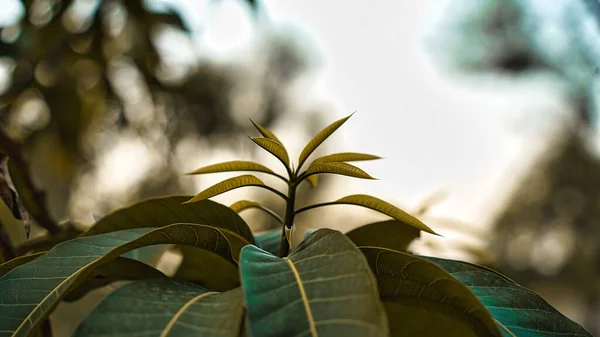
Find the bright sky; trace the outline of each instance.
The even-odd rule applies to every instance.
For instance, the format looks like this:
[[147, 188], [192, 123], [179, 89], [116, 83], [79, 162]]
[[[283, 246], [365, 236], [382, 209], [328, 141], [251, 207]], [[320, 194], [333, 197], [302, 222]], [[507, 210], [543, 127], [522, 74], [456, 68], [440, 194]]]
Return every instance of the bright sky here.
[[[408, 206], [413, 206], [433, 192], [444, 189], [448, 198], [435, 209], [434, 213], [478, 224], [486, 224], [491, 220], [490, 213], [507, 194], [517, 175], [514, 170], [528, 165], [533, 142], [544, 128], [521, 128], [522, 119], [542, 114], [559, 115], [565, 104], [559, 89], [535, 78], [516, 82], [495, 78], [483, 78], [469, 82], [450, 78], [437, 69], [426, 52], [423, 38], [426, 32], [435, 34], [430, 25], [438, 15], [443, 14], [442, 0], [398, 1], [357, 0], [340, 2], [334, 1], [262, 0], [269, 19], [277, 25], [292, 25], [304, 32], [311, 42], [306, 48], [316, 51], [324, 62], [314, 87], [320, 99], [331, 103], [334, 108], [330, 120], [358, 111], [332, 141], [342, 145], [339, 151], [358, 151], [383, 155], [386, 160], [362, 165], [381, 181], [357, 182], [344, 185], [345, 193], [369, 193]], [[238, 1], [226, 0], [215, 6], [209, 6], [210, 0], [156, 1], [152, 3], [179, 2], [185, 7], [200, 38], [199, 47], [207, 56], [244, 57], [238, 51], [252, 41], [252, 21]]]

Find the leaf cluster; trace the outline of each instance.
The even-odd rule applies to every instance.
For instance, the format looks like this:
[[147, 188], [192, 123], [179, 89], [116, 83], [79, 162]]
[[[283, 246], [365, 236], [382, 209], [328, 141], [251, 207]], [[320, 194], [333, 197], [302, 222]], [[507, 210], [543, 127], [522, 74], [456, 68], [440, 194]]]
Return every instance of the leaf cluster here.
[[[255, 124], [263, 137], [252, 140], [285, 163], [287, 178], [258, 163], [236, 161], [204, 167], [191, 173], [198, 174], [231, 171], [255, 171], [277, 176], [288, 183], [287, 195], [266, 185], [255, 176], [246, 175], [227, 180], [209, 188], [194, 197], [172, 196], [145, 200], [114, 212], [100, 219], [87, 232], [42, 251], [22, 256], [0, 265], [0, 336], [35, 336], [42, 332], [48, 317], [60, 302], [76, 300], [92, 290], [120, 280], [131, 281], [109, 294], [80, 324], [74, 336], [312, 336], [558, 336], [591, 336], [587, 331], [558, 312], [536, 294], [489, 268], [459, 261], [414, 255], [407, 251], [408, 245], [423, 232], [435, 233], [418, 219], [382, 200], [364, 195], [350, 195], [328, 203], [294, 209], [295, 186], [317, 174], [328, 173], [370, 179], [368, 175], [347, 161], [378, 159], [373, 155], [341, 153], [318, 158], [301, 171], [310, 154], [349, 117], [324, 128], [303, 150], [294, 170], [285, 148], [272, 132]], [[346, 233], [323, 228], [311, 233], [289, 253], [280, 251], [285, 238], [279, 229], [258, 235], [253, 233], [237, 212], [251, 208], [261, 209], [282, 222], [283, 231], [293, 225], [293, 216], [305, 210], [333, 204], [360, 205], [388, 215], [391, 220], [368, 224]], [[242, 200], [228, 207], [209, 200], [212, 196], [243, 186], [259, 186], [278, 194], [286, 201], [286, 213], [283, 217], [253, 201]], [[183, 254], [183, 261], [174, 275], [169, 276], [130, 254], [140, 249], [161, 244], [177, 245]]]

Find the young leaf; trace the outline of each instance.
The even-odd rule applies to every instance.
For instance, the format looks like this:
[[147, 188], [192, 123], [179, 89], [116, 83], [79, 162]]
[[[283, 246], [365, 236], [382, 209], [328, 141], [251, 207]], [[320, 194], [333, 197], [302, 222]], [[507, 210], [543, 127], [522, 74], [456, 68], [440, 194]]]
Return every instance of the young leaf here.
[[242, 249], [240, 270], [246, 301], [249, 327], [253, 336], [267, 337], [272, 336], [343, 336], [347, 337], [360, 336], [388, 336], [387, 320], [377, 293], [376, 283], [362, 254], [341, 232], [321, 228], [301, 244], [286, 258], [279, 258], [254, 246], [247, 246]]
[[339, 162], [343, 162], [364, 161], [382, 159], [381, 157], [369, 154], [355, 153], [338, 153], [334, 154], [328, 155], [315, 159], [312, 164], [322, 163]]
[[252, 186], [261, 187], [270, 190], [275, 193], [286, 199], [285, 195], [271, 188], [264, 184], [261, 180], [256, 177], [252, 175], [244, 175], [236, 177], [225, 180], [210, 187], [201, 192], [193, 198], [183, 203], [185, 204], [192, 203], [204, 200], [218, 195], [237, 188], [248, 186]]
[[212, 336], [235, 337], [239, 336], [244, 311], [242, 290], [239, 288], [223, 293], [214, 292], [192, 283], [177, 281], [166, 278], [140, 281], [126, 285], [113, 292], [99, 304], [83, 322], [75, 333], [75, 337], [100, 336], [166, 336]]
[[332, 134], [353, 115], [352, 114], [348, 116], [332, 123], [323, 129], [305, 146], [300, 155], [299, 158], [298, 170], [300, 170], [305, 161], [316, 148]]
[[81, 236], [89, 236], [127, 229], [150, 227], [161, 227], [176, 223], [199, 223], [229, 230], [241, 236], [254, 245], [254, 239], [251, 230], [242, 218], [235, 212], [223, 205], [209, 200], [197, 202], [193, 205], [182, 205], [184, 201], [189, 200], [191, 196], [169, 196], [147, 199], [133, 204], [124, 208], [119, 209], [103, 217]]
[[287, 170], [290, 170], [290, 163], [288, 154], [286, 148], [278, 142], [271, 139], [265, 138], [253, 137], [255, 138], [251, 138], [252, 141], [265, 150], [273, 155], [277, 158], [283, 163]]
[[416, 218], [396, 207], [380, 199], [367, 195], [357, 194], [344, 197], [333, 202], [310, 205], [295, 211], [296, 214], [315, 208], [325, 206], [347, 204], [360, 206], [374, 210], [384, 214], [418, 229], [432, 234], [439, 235], [426, 225]]
[[266, 138], [274, 141], [280, 144], [281, 145], [283, 145], [281, 141], [277, 138], [275, 134], [266, 128], [256, 123], [251, 119], [250, 120], [251, 122], [257, 129], [261, 134], [262, 136]]
[[330, 163], [319, 163], [310, 165], [307, 171], [307, 175], [311, 175], [325, 173], [335, 174], [353, 177], [364, 179], [376, 179], [371, 176], [359, 168], [350, 164], [345, 163], [341, 162], [334, 162]]
[[592, 336], [589, 332], [560, 313], [534, 292], [517, 284], [505, 276], [489, 268], [465, 262], [429, 257], [421, 257], [434, 263], [466, 285], [479, 299], [488, 310], [505, 336]]
[[[91, 276], [96, 268], [120, 256], [130, 250], [149, 245], [164, 244], [182, 244], [204, 248], [208, 255], [212, 253], [222, 256], [230, 263], [236, 264], [240, 248], [249, 243], [233, 232], [205, 225], [187, 224], [176, 224], [158, 228], [140, 228], [74, 239], [60, 244], [55, 247], [46, 254], [15, 268], [0, 278], [0, 325], [2, 329], [0, 336], [30, 336], [66, 295], [84, 280]], [[215, 271], [219, 266], [205, 266]]]
[[364, 246], [371, 246], [391, 249], [401, 251], [406, 251], [410, 243], [420, 236], [420, 230], [399, 220], [388, 220], [364, 225], [354, 229], [345, 234], [353, 243], [359, 247]]
[[273, 175], [278, 175], [266, 166], [253, 162], [249, 161], [229, 161], [225, 162], [216, 164], [203, 167], [189, 173], [187, 175], [195, 175], [213, 173], [227, 172], [242, 171], [250, 171], [261, 172]]
[[316, 188], [318, 184], [318, 175], [311, 175], [306, 178], [306, 180], [310, 183], [311, 187]]
[[270, 209], [261, 205], [260, 203], [254, 201], [246, 200], [242, 200], [230, 205], [230, 208], [236, 212], [241, 212], [241, 211], [253, 208], [258, 209], [266, 213], [272, 217], [280, 223], [283, 224], [283, 219], [276, 213]]
[[416, 256], [409, 254], [377, 247], [360, 247], [378, 281], [379, 293], [388, 314], [392, 336], [438, 336], [461, 337], [494, 336], [498, 337], [502, 335], [490, 313], [468, 288], [458, 280], [433, 263]]

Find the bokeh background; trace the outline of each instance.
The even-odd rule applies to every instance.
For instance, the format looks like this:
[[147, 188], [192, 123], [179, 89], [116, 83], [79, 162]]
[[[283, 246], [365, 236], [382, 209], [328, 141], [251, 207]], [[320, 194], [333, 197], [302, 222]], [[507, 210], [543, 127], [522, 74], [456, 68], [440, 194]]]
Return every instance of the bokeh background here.
[[[595, 334], [600, 334], [600, 139], [598, 124], [598, 65], [600, 61], [600, 2], [593, 0], [527, 0], [428, 0], [414, 1], [358, 0], [347, 1], [247, 0], [0, 0], [0, 121], [6, 134], [21, 144], [36, 185], [47, 194], [45, 200], [52, 218], [90, 226], [96, 217], [143, 198], [168, 194], [193, 194], [230, 175], [200, 177], [183, 175], [195, 168], [225, 160], [254, 159], [277, 168], [278, 162], [249, 142], [246, 136], [255, 134], [248, 117], [272, 129], [293, 153], [299, 153], [305, 142], [329, 122], [357, 111], [341, 130], [324, 144], [319, 153], [353, 151], [382, 155], [386, 160], [359, 165], [381, 180], [367, 182], [324, 176], [318, 190], [302, 189], [299, 203], [324, 201], [354, 193], [369, 193], [419, 215], [444, 238], [423, 235], [412, 247], [415, 252], [482, 263], [494, 267], [520, 283], [533, 288], [557, 308]], [[347, 230], [380, 217], [372, 212], [338, 205], [298, 216], [296, 236], [311, 228], [330, 227]], [[241, 198], [258, 199], [281, 212], [279, 201], [253, 188], [237, 190], [214, 199], [227, 205]], [[67, 333], [77, 321], [68, 304], [52, 318], [56, 335]], [[261, 214], [248, 212], [243, 216], [256, 231], [276, 226]], [[17, 244], [25, 239], [24, 231], [9, 233]], [[45, 234], [34, 224], [32, 236]]]

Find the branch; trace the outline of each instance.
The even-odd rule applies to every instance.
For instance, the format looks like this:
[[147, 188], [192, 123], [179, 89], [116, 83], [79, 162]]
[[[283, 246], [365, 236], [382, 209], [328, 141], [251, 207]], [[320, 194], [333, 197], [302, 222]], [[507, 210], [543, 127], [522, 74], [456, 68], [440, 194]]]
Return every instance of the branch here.
[[20, 193], [31, 197], [31, 201], [26, 198], [22, 199], [25, 205], [28, 205], [27, 210], [38, 224], [53, 234], [57, 234], [60, 230], [57, 224], [51, 217], [46, 204], [46, 196], [44, 192], [36, 188], [32, 179], [29, 167], [23, 156], [22, 152], [21, 145], [9, 137], [0, 126], [0, 147], [5, 153], [18, 172], [19, 176], [14, 178], [20, 182], [20, 187], [24, 190]]

